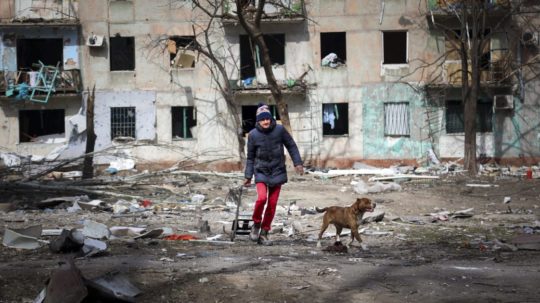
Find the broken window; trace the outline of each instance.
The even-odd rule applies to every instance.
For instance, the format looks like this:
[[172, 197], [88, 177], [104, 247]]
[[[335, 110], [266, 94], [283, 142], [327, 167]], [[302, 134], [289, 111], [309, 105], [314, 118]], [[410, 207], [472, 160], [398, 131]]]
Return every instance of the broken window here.
[[186, 68], [195, 68], [195, 60], [196, 40], [194, 36], [171, 36], [167, 41], [167, 49], [170, 55], [170, 61], [171, 67]]
[[383, 58], [383, 64], [407, 64], [407, 31], [384, 31], [383, 34], [383, 49], [384, 53]]
[[322, 117], [323, 121], [323, 136], [336, 135], [348, 135], [348, 103], [330, 103], [328, 104], [323, 104], [323, 113]]
[[[461, 30], [456, 29], [447, 32], [445, 36], [446, 60], [461, 60], [460, 52], [459, 47], [461, 38], [462, 39], [468, 40], [469, 37], [472, 37], [472, 31], [470, 31], [468, 37], [463, 37], [461, 37]], [[480, 55], [479, 64], [481, 70], [488, 70], [490, 66], [491, 59], [490, 42], [486, 42], [482, 50], [482, 54]], [[483, 35], [481, 34], [479, 35], [479, 39], [483, 39], [485, 36], [489, 35], [491, 31], [490, 29], [486, 29]], [[471, 60], [471, 55], [470, 48], [466, 46], [468, 60]]]
[[182, 139], [193, 138], [192, 128], [196, 126], [196, 114], [194, 106], [188, 106], [184, 107], [171, 107], [172, 131], [172, 139]]
[[49, 135], [56, 135], [55, 138], [65, 138], [65, 111], [62, 109], [56, 109], [52, 110], [19, 110], [19, 142], [34, 142], [38, 141], [45, 142], [49, 142], [48, 140], [44, 141], [39, 140], [38, 137]]
[[63, 39], [59, 38], [55, 39], [17, 39], [17, 66], [18, 70], [39, 70], [39, 61], [46, 65], [56, 66], [58, 63], [62, 64], [63, 60]]
[[[240, 35], [240, 66], [241, 79], [251, 78], [256, 76], [256, 68], [262, 66], [262, 58], [257, 46], [253, 43], [248, 35]], [[266, 34], [263, 35], [269, 54], [272, 64], [277, 64], [281, 65], [285, 64], [285, 34]]]
[[[448, 100], [446, 103], [446, 134], [460, 133], [464, 133], [464, 104], [459, 100]], [[492, 102], [488, 100], [482, 99], [477, 102], [476, 124], [477, 132], [481, 133], [492, 132], [493, 126], [492, 117], [493, 119]]]
[[[242, 106], [242, 127], [244, 135], [248, 133], [254, 128], [255, 128], [256, 120], [256, 112], [258, 108], [258, 106], [254, 105], [250, 105], [246, 106]], [[279, 121], [280, 119], [279, 113], [275, 105], [269, 105], [269, 109], [273, 117], [276, 121]]]
[[345, 64], [346, 60], [346, 32], [334, 32], [330, 33], [320, 33], [321, 47], [321, 65], [324, 66], [336, 67], [341, 64]]
[[135, 70], [135, 46], [134, 37], [124, 37], [117, 36], [113, 37], [110, 37], [110, 71], [126, 71]]
[[384, 106], [385, 117], [384, 126], [385, 136], [410, 136], [409, 117], [409, 102], [393, 102], [391, 103], [385, 103]]
[[111, 107], [111, 140], [118, 137], [127, 137], [136, 138], [136, 111], [135, 107]]

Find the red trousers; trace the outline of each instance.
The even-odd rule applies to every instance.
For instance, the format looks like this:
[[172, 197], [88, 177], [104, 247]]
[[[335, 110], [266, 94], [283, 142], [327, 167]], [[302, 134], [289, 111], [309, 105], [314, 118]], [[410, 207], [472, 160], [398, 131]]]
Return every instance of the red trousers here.
[[[271, 224], [274, 217], [279, 196], [281, 187], [281, 185], [277, 185], [272, 187], [268, 187], [265, 183], [256, 183], [257, 192], [258, 196], [254, 206], [254, 210], [252, 218], [255, 224], [261, 224], [261, 229], [269, 231], [271, 228]], [[264, 209], [266, 204], [266, 210]], [[264, 212], [264, 218], [263, 215], [263, 210]]]

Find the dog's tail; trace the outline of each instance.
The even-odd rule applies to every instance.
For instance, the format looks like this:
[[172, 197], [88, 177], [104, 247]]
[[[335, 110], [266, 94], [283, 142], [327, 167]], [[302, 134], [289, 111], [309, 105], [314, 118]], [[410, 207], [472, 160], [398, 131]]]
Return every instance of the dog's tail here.
[[328, 208], [329, 207], [321, 208], [317, 207], [315, 208], [317, 212], [321, 213], [325, 212]]

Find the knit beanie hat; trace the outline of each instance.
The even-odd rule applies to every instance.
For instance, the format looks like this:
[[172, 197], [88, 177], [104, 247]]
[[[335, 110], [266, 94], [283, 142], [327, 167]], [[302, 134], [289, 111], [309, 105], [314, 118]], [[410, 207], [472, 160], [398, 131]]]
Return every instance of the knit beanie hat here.
[[260, 103], [258, 108], [256, 112], [256, 122], [258, 122], [264, 119], [272, 119], [272, 116], [268, 107], [269, 106], [263, 103]]

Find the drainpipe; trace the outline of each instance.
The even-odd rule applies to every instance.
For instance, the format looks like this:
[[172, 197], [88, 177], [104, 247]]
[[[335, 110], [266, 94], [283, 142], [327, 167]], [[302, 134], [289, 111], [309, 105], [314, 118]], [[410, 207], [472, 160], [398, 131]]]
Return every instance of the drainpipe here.
[[380, 16], [379, 25], [381, 25], [383, 20], [384, 13], [385, 7], [385, 0], [381, 0], [381, 12]]

